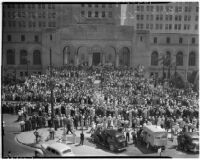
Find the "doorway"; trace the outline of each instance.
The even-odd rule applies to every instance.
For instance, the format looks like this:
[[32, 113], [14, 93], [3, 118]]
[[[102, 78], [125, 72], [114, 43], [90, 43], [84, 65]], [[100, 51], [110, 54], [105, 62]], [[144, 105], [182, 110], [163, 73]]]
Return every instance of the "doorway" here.
[[101, 54], [99, 52], [95, 52], [94, 54], [93, 52], [93, 65], [96, 66], [100, 64], [101, 60]]

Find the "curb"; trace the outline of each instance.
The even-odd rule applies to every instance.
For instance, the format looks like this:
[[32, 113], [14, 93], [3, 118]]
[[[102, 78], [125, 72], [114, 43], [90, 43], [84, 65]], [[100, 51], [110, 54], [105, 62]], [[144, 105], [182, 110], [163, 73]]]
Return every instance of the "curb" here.
[[29, 144], [26, 144], [20, 141], [17, 136], [19, 135], [16, 135], [15, 137], [15, 141], [20, 144], [28, 147], [34, 149], [41, 149], [39, 147], [33, 146]]

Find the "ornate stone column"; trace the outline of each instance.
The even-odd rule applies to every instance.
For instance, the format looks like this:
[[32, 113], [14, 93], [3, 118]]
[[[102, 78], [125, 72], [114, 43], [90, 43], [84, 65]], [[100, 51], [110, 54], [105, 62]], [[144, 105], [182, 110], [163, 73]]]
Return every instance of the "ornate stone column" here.
[[105, 63], [105, 54], [106, 53], [102, 52], [102, 61], [101, 61], [104, 66]]
[[115, 62], [115, 66], [118, 67], [119, 65], [119, 55], [120, 54], [116, 53]]
[[75, 55], [75, 66], [78, 66], [79, 64], [79, 59], [78, 55], [79, 54]]
[[90, 53], [89, 54], [89, 66], [92, 66], [92, 55], [94, 54]]

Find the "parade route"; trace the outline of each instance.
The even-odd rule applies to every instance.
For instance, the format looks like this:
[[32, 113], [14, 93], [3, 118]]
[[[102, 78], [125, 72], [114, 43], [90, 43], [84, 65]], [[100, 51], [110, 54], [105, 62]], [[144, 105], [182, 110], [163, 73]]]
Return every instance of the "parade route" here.
[[[19, 156], [29, 157], [34, 156], [34, 148], [33, 144], [35, 141], [35, 137], [33, 133], [33, 131], [25, 132], [20, 132], [20, 128], [18, 124], [14, 121], [17, 119], [17, 116], [6, 114], [3, 115], [3, 120], [7, 123], [6, 126], [6, 134], [4, 137], [4, 143], [3, 141], [4, 149], [4, 153], [6, 157], [7, 152], [10, 151], [12, 152], [12, 155], [16, 157]], [[89, 140], [90, 135], [85, 129], [85, 138], [86, 138], [83, 146], [79, 146], [79, 136], [81, 131], [79, 130], [75, 132], [77, 136], [76, 140], [76, 144], [72, 144], [73, 138], [71, 134], [67, 135], [67, 140], [66, 144], [70, 146], [76, 157], [77, 156], [159, 156], [159, 154], [155, 152], [147, 150], [146, 147], [138, 146], [137, 147], [133, 144], [130, 142], [128, 147], [126, 151], [121, 152], [117, 153], [113, 153], [106, 149], [102, 147], [95, 144]], [[162, 156], [165, 156], [177, 158], [198, 158], [199, 154], [186, 153], [181, 151], [177, 151], [174, 146], [175, 142], [172, 143], [169, 139], [167, 148], [162, 154]], [[61, 128], [56, 132], [55, 139], [56, 140], [50, 140], [44, 143], [48, 144], [49, 143], [57, 142], [62, 135], [62, 128]], [[44, 128], [38, 130], [42, 135], [44, 138], [48, 136], [48, 128]], [[15, 137], [12, 139], [10, 139], [10, 135], [12, 135]], [[11, 142], [6, 142], [9, 140]], [[8, 151], [8, 146], [10, 148]]]

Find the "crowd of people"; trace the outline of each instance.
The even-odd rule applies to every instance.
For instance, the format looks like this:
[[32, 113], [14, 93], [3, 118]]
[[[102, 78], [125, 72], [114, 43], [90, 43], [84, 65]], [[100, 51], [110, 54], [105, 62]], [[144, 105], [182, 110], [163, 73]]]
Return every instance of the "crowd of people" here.
[[[32, 75], [26, 78], [24, 83], [20, 83], [2, 86], [2, 109], [3, 113], [7, 113], [18, 114], [22, 132], [33, 130], [54, 125], [55, 130], [64, 126], [68, 129], [67, 133], [69, 132], [73, 133], [73, 129], [94, 127], [93, 125], [102, 124], [105, 128], [109, 127], [122, 128], [130, 128], [135, 129], [145, 124], [159, 125], [167, 130], [171, 129], [176, 132], [180, 129], [186, 131], [197, 131], [199, 124], [199, 116], [198, 93], [188, 89], [178, 89], [171, 87], [165, 87], [162, 82], [150, 77], [145, 77], [144, 72], [126, 68], [117, 69], [111, 68], [104, 68], [68, 67], [58, 68], [54, 67], [51, 73], [49, 68], [43, 75]], [[51, 103], [53, 104], [54, 110], [53, 120]]]

